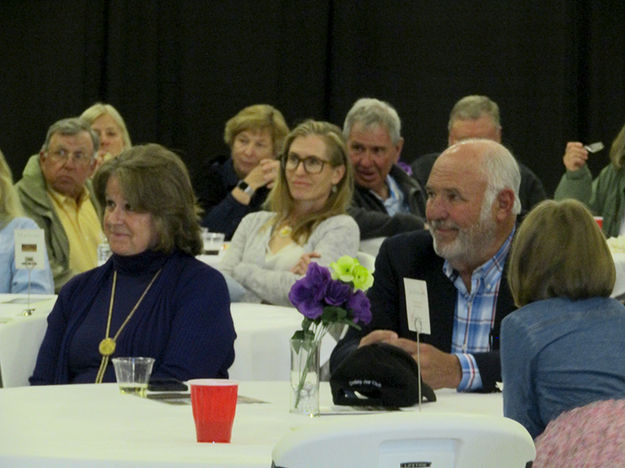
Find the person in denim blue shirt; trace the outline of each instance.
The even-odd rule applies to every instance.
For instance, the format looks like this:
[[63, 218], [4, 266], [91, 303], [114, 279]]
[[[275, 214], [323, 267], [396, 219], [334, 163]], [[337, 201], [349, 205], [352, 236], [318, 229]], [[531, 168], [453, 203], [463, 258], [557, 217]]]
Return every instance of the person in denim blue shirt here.
[[591, 214], [580, 202], [570, 199], [559, 202], [544, 201], [531, 211], [520, 227], [513, 244], [508, 275], [509, 286], [516, 304], [521, 308], [506, 317], [502, 322], [501, 353], [503, 383], [504, 415], [523, 424], [534, 439], [541, 434], [549, 422], [565, 411], [599, 400], [625, 398], [625, 306], [610, 297], [615, 280], [615, 267], [606, 242]]
[[14, 233], [16, 229], [38, 229], [36, 223], [31, 219], [19, 217], [22, 213], [21, 205], [12, 184], [12, 175], [1, 151], [0, 154], [0, 293], [28, 293], [30, 284], [30, 292], [34, 294], [54, 294], [54, 285], [47, 255], [44, 251], [45, 264], [43, 269], [33, 269], [30, 274], [27, 269], [17, 269], [15, 265], [15, 244]]

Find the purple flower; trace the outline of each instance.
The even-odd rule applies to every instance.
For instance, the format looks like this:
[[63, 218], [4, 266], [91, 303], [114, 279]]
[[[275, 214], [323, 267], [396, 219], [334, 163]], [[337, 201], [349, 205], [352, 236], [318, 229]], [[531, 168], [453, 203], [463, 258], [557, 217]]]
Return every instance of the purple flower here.
[[358, 290], [353, 293], [349, 299], [348, 304], [348, 309], [352, 311], [353, 317], [355, 323], [361, 322], [367, 324], [371, 321], [372, 317], [370, 309], [370, 304], [369, 300], [365, 294], [362, 290]]
[[325, 297], [328, 284], [332, 281], [330, 273], [328, 269], [320, 266], [315, 262], [311, 262], [308, 267], [306, 275], [302, 278], [296, 281], [294, 285], [292, 286], [288, 296], [292, 304], [306, 317], [312, 320], [319, 318], [323, 311], [323, 300]]
[[327, 286], [325, 298], [325, 302], [329, 305], [336, 306], [341, 306], [347, 302], [349, 298], [351, 293], [351, 289], [349, 285], [337, 280], [331, 280]]

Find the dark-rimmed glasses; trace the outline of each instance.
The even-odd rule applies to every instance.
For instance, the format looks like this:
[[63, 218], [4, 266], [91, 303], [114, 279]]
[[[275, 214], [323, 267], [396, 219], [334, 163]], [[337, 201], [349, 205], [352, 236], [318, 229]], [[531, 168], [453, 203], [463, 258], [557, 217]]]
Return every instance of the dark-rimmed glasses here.
[[296, 171], [300, 163], [303, 163], [303, 166], [306, 173], [311, 174], [319, 174], [323, 169], [326, 163], [330, 162], [326, 161], [314, 156], [310, 156], [303, 158], [301, 158], [295, 154], [288, 154], [282, 158], [282, 165], [285, 170], [289, 170]]
[[46, 151], [46, 155], [50, 158], [51, 161], [55, 163], [67, 162], [71, 156], [75, 164], [83, 166], [87, 165], [92, 159], [92, 155], [85, 153], [81, 151], [71, 152], [61, 148], [57, 150], [50, 150]]

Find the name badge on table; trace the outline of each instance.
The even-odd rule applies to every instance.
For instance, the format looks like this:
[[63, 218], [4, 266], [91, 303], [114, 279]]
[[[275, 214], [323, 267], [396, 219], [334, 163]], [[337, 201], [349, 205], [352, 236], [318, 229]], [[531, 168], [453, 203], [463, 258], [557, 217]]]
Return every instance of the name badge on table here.
[[14, 232], [15, 246], [15, 267], [18, 269], [35, 269], [40, 270], [45, 268], [45, 251], [44, 233], [43, 229], [16, 229]]
[[417, 332], [424, 334], [430, 334], [430, 320], [427, 288], [426, 281], [408, 278], [404, 278], [405, 295], [406, 303], [408, 327], [410, 331]]

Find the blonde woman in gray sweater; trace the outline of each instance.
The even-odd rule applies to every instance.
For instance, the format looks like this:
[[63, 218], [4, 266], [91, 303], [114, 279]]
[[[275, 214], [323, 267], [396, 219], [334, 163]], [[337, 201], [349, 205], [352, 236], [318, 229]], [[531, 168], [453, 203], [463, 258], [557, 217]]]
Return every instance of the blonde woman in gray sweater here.
[[219, 269], [228, 277], [232, 299], [244, 302], [262, 302], [280, 305], [290, 305], [287, 294], [294, 282], [306, 272], [309, 263], [313, 261], [325, 266], [345, 255], [356, 256], [360, 237], [357, 223], [345, 213], [353, 193], [353, 171], [346, 152], [345, 143], [340, 129], [331, 123], [308, 120], [298, 126], [287, 136], [280, 162], [279, 175], [266, 203], [266, 209], [271, 210], [253, 213], [244, 217], [236, 231], [220, 265]]

